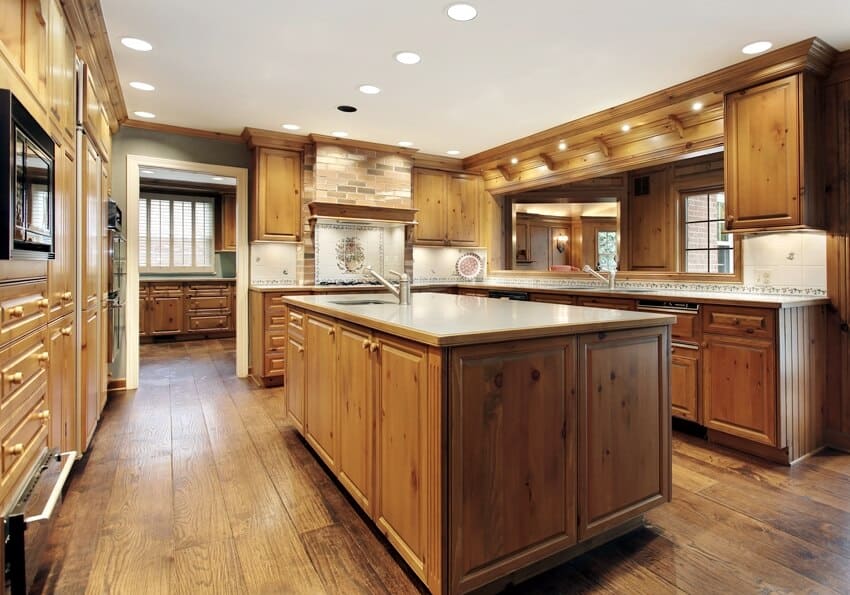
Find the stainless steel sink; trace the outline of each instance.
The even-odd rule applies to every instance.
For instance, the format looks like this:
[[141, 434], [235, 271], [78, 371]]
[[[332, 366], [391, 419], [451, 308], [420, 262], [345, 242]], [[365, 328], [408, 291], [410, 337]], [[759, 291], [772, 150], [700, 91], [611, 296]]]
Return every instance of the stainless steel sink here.
[[339, 305], [365, 305], [388, 304], [393, 304], [398, 302], [384, 300], [366, 299], [354, 299], [350, 300], [336, 300], [338, 301], [331, 300], [331, 303]]

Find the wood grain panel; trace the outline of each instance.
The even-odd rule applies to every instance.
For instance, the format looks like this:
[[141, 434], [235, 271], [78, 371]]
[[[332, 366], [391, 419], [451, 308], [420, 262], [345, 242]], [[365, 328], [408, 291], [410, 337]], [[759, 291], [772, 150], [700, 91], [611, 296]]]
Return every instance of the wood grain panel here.
[[412, 188], [413, 207], [419, 210], [417, 216], [418, 224], [414, 230], [416, 242], [443, 244], [447, 239], [446, 203], [447, 195], [447, 175], [443, 172], [424, 169], [415, 169], [413, 173]]
[[298, 241], [301, 237], [301, 188], [302, 184], [301, 153], [294, 151], [289, 151], [260, 147], [255, 149], [253, 176], [254, 180], [254, 192], [251, 196], [251, 240]]
[[336, 386], [337, 376], [336, 347], [336, 336], [337, 330], [334, 321], [308, 314], [306, 322], [305, 339], [305, 379], [304, 384], [305, 400], [305, 438], [329, 467], [336, 472], [338, 449]]

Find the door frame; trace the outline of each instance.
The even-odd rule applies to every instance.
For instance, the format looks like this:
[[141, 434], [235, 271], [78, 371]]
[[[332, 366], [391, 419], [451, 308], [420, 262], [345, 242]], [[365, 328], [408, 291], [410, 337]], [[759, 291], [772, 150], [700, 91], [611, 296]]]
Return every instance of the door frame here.
[[139, 379], [139, 323], [138, 208], [140, 189], [139, 172], [142, 167], [164, 168], [203, 173], [215, 176], [236, 178], [236, 238], [237, 242], [236, 267], [236, 376], [244, 377], [248, 376], [248, 294], [249, 278], [248, 219], [248, 172], [246, 168], [168, 159], [139, 155], [126, 155], [126, 209], [124, 215], [127, 244], [126, 347], [125, 351], [126, 389], [138, 389]]

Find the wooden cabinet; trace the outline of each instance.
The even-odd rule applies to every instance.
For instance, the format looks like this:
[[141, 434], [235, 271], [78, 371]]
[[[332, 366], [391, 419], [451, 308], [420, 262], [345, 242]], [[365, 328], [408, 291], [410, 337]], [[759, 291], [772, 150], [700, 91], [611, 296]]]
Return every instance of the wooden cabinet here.
[[266, 293], [258, 291], [249, 291], [250, 332], [250, 365], [252, 378], [259, 384], [266, 387], [278, 385], [284, 381], [288, 361], [293, 348], [287, 339], [287, 326], [290, 325], [298, 339], [298, 347], [303, 349], [303, 331], [301, 314], [297, 314], [297, 325], [290, 324], [288, 307], [283, 303], [283, 293]]
[[297, 152], [261, 147], [256, 147], [254, 151], [252, 192], [250, 201], [251, 241], [301, 241], [302, 191], [301, 153]]
[[232, 305], [234, 300], [233, 289], [233, 284], [225, 282], [190, 283], [183, 283], [183, 288], [185, 316], [185, 332], [191, 334], [204, 334], [233, 331], [234, 327], [233, 320], [235, 318]]
[[675, 208], [670, 204], [667, 179], [668, 173], [667, 168], [653, 171], [637, 172], [629, 176], [630, 186], [628, 196], [627, 210], [628, 224], [624, 234], [628, 242], [628, 270], [641, 271], [672, 271], [676, 268], [674, 243], [676, 235]]
[[48, 441], [49, 447], [65, 450], [73, 449], [75, 444], [75, 430], [74, 426], [76, 401], [75, 396], [76, 361], [75, 332], [73, 316], [68, 316], [50, 323], [48, 328], [49, 352], [48, 387], [48, 408], [50, 412]]
[[76, 280], [76, 180], [74, 155], [57, 143], [55, 157], [55, 192], [54, 225], [55, 259], [48, 261], [48, 285], [50, 305], [49, 318], [54, 320], [73, 312]]
[[291, 422], [300, 432], [304, 433], [305, 408], [304, 404], [305, 388], [305, 352], [303, 336], [290, 332], [287, 337], [287, 343], [285, 355], [287, 364], [285, 390], [287, 411]]
[[529, 297], [531, 301], [567, 305], [573, 305], [577, 302], [575, 296], [532, 292]]
[[146, 337], [150, 335], [149, 324], [148, 322], [149, 318], [148, 314], [149, 310], [149, 298], [147, 288], [144, 284], [140, 284], [139, 303], [139, 331], [140, 337]]
[[375, 355], [380, 345], [367, 330], [340, 322], [337, 346], [339, 378], [337, 398], [339, 415], [338, 421], [339, 435], [338, 478], [365, 511], [371, 515], [373, 488], [373, 423]]
[[109, 161], [111, 152], [111, 132], [106, 114], [102, 103], [98, 95], [90, 68], [86, 66], [83, 78], [83, 123], [90, 141], [96, 145], [103, 160]]
[[817, 137], [820, 105], [817, 81], [804, 74], [797, 74], [729, 94], [725, 98], [725, 186], [728, 230], [751, 231], [823, 226], [822, 197], [818, 179], [816, 147], [820, 141]]
[[655, 328], [586, 335], [579, 338], [578, 368], [581, 372], [579, 382], [579, 474], [579, 538], [584, 539], [600, 533], [670, 498], [671, 491], [670, 456], [671, 442], [669, 417], [670, 407], [668, 381], [670, 372], [667, 365], [670, 342], [666, 329]]
[[97, 423], [99, 414], [98, 406], [100, 401], [100, 372], [101, 368], [99, 340], [100, 336], [99, 321], [99, 312], [97, 308], [83, 312], [81, 346], [82, 375], [81, 382], [81, 432], [82, 448], [87, 449]]
[[41, 0], [8, 0], [3, 2], [0, 11], [0, 41], [3, 45], [12, 64], [23, 74], [36, 97], [43, 98], [47, 95], [48, 33], [47, 26], [49, 14], [48, 5]]
[[223, 194], [217, 202], [215, 244], [215, 251], [236, 252], [236, 199], [235, 194], [229, 193]]
[[636, 310], [636, 304], [634, 300], [610, 297], [582, 296], [576, 297], [576, 305], [590, 307], [627, 310]]
[[101, 239], [101, 219], [102, 211], [100, 186], [102, 173], [100, 157], [94, 145], [84, 135], [82, 143], [82, 153], [81, 158], [85, 159], [83, 170], [82, 195], [83, 206], [81, 212], [83, 219], [80, 223], [82, 243], [79, 254], [80, 258], [82, 286], [83, 290], [81, 296], [83, 309], [88, 310], [99, 305], [101, 253], [102, 246]]
[[415, 244], [430, 245], [476, 246], [480, 243], [479, 234], [480, 208], [483, 185], [479, 176], [423, 169], [413, 169], [413, 200], [414, 208], [418, 209], [417, 218], [418, 224], [415, 229]]
[[235, 329], [234, 320], [234, 283], [223, 280], [199, 281], [177, 281], [171, 282], [140, 282], [140, 337], [147, 337], [169, 335], [173, 336], [184, 335], [188, 337], [200, 335], [222, 337], [231, 335]]
[[184, 332], [184, 301], [182, 287], [178, 284], [152, 284], [149, 290], [149, 301], [148, 326], [151, 336], [179, 334]]
[[450, 490], [449, 515], [452, 520], [451, 542], [463, 554], [451, 558], [452, 576], [459, 577], [460, 593], [475, 588], [511, 571], [533, 549], [539, 555], [563, 549], [577, 542], [577, 502], [576, 469], [577, 458], [576, 347], [575, 339], [558, 338], [517, 342], [510, 357], [505, 357], [504, 345], [470, 346], [453, 350], [451, 364], [453, 370], [451, 392], [450, 477], [459, 481]]
[[696, 345], [674, 343], [672, 348], [671, 361], [671, 400], [672, 414], [677, 417], [701, 423], [699, 403], [700, 399], [700, 348]]
[[306, 366], [305, 385], [305, 438], [332, 471], [337, 471], [338, 438], [336, 428], [336, 334], [337, 330], [334, 320], [308, 314], [305, 318], [305, 362]]
[[75, 63], [75, 44], [69, 28], [63, 16], [60, 0], [49, 0], [50, 17], [49, 22], [49, 82], [48, 80], [49, 112], [68, 142], [73, 142], [76, 122], [75, 105], [76, 98]]

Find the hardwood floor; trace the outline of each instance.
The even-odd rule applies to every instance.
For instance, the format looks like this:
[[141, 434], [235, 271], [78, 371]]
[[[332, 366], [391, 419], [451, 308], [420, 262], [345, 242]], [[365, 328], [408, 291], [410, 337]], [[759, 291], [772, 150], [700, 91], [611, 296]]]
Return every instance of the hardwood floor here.
[[[383, 538], [362, 518], [283, 417], [282, 389], [260, 389], [235, 376], [233, 339], [142, 346], [140, 390], [112, 394], [89, 454], [76, 467], [34, 590], [38, 593], [365, 593], [406, 594], [425, 590], [392, 552]], [[674, 434], [673, 502], [647, 514], [647, 526], [525, 583], [510, 588], [510, 593], [659, 593], [850, 592], [850, 456], [829, 450], [788, 469], [706, 444], [697, 438]]]

